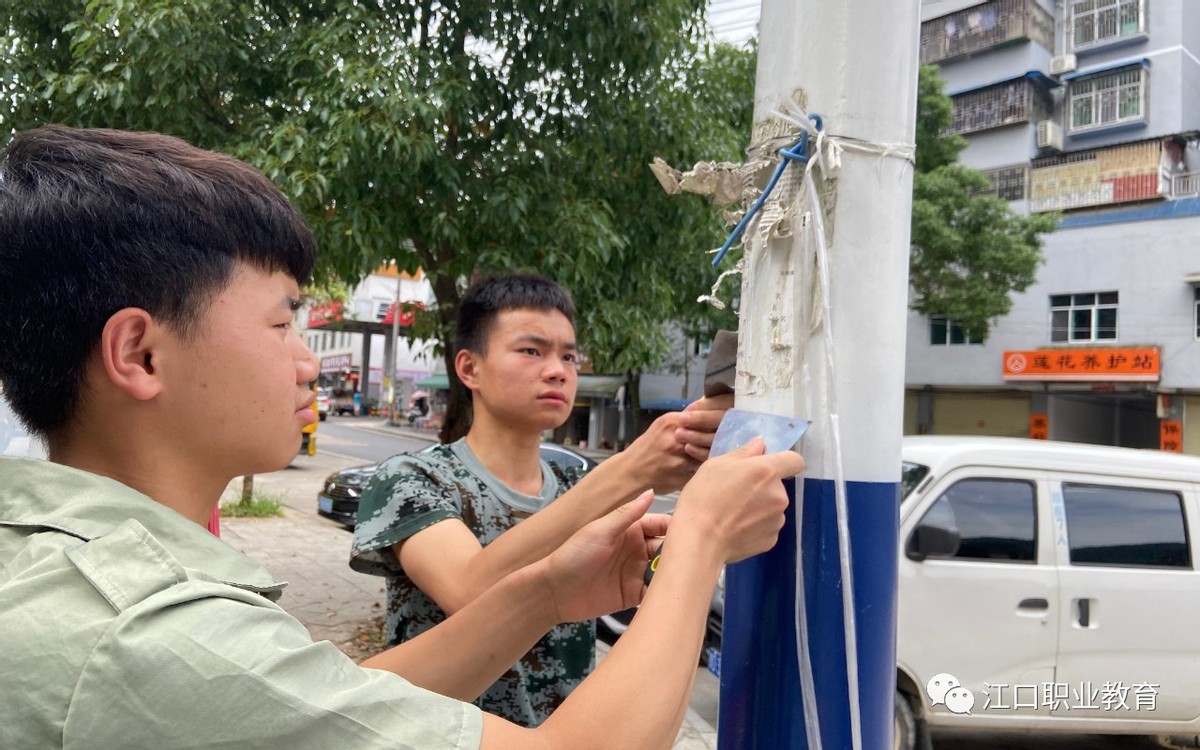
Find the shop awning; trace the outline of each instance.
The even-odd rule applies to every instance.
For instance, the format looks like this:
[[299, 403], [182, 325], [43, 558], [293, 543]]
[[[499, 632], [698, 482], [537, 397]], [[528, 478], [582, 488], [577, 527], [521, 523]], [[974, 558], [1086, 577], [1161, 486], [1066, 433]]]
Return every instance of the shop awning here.
[[603, 375], [581, 374], [578, 379], [577, 398], [614, 398], [617, 391], [625, 381], [624, 377], [619, 375]]
[[1145, 68], [1150, 67], [1150, 58], [1142, 56], [1135, 56], [1107, 62], [1084, 68], [1080, 68], [1072, 72], [1060, 76], [1060, 80], [1065, 82], [1080, 78], [1135, 65], [1139, 65]]
[[448, 376], [445, 374], [433, 374], [416, 383], [416, 387], [431, 390], [449, 390]]

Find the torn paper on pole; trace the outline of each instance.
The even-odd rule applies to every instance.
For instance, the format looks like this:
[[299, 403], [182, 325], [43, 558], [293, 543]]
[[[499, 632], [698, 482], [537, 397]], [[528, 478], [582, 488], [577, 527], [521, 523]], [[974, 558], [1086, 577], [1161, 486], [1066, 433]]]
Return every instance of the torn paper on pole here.
[[[666, 192], [671, 195], [686, 192], [708, 196], [715, 205], [729, 206], [743, 202], [747, 199], [749, 183], [744, 165], [727, 162], [699, 162], [690, 171], [682, 172], [672, 167], [659, 157], [655, 157], [650, 168]], [[750, 198], [754, 197], [755, 190], [750, 189]]]

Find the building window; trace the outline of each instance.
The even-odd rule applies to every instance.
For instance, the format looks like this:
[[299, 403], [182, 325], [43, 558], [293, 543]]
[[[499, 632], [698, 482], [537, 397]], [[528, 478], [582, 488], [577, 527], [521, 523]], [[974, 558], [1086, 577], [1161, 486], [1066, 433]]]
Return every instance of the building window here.
[[971, 338], [960, 322], [951, 320], [942, 315], [931, 315], [930, 320], [930, 343], [934, 346], [967, 345], [982, 344], [982, 340]]
[[1138, 65], [1103, 75], [1072, 81], [1069, 91], [1070, 131], [1077, 132], [1124, 123], [1144, 120], [1146, 84], [1146, 71], [1142, 66]]
[[1078, 343], [1117, 340], [1117, 320], [1118, 292], [1108, 292], [1052, 295], [1050, 299], [1051, 341]]
[[1142, 0], [1077, 0], [1070, 5], [1071, 15], [1070, 24], [1073, 48], [1079, 49], [1117, 39], [1143, 33], [1145, 29], [1145, 17]]
[[988, 195], [1008, 201], [1024, 200], [1027, 195], [1027, 187], [1029, 168], [1026, 164], [1002, 167], [983, 171], [984, 176], [988, 178], [991, 187], [979, 194]]
[[1200, 341], [1200, 287], [1195, 287], [1194, 290], [1195, 327], [1196, 331], [1196, 339]]

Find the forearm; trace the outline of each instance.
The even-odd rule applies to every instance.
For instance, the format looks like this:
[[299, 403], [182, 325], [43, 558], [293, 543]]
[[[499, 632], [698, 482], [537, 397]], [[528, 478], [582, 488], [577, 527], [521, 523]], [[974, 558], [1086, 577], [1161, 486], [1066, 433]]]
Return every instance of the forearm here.
[[630, 626], [596, 670], [537, 731], [546, 737], [548, 746], [576, 750], [617, 747], [670, 748], [685, 714], [704, 633], [704, 627], [709, 601], [723, 562], [701, 533], [669, 534], [667, 550], [656, 572], [653, 583]]
[[479, 595], [505, 576], [549, 555], [586, 524], [605, 515], [649, 488], [646, 479], [640, 476], [622, 455], [618, 454], [595, 468], [574, 487], [549, 505], [506, 531], [472, 557], [462, 578], [461, 605]]
[[538, 639], [558, 623], [551, 600], [545, 595], [545, 584], [532, 569], [524, 569], [507, 576], [443, 622], [417, 637], [362, 662], [360, 666], [390, 671], [426, 689], [465, 701], [473, 701], [534, 646]]

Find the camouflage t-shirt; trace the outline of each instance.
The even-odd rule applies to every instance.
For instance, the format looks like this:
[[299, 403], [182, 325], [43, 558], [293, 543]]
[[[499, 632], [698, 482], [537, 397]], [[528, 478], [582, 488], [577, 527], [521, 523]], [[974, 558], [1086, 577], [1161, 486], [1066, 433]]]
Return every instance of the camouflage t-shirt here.
[[[387, 635], [392, 645], [411, 639], [445, 619], [443, 611], [405, 575], [392, 549], [393, 545], [444, 519], [459, 518], [485, 546], [522, 519], [557, 498], [578, 481], [582, 473], [542, 462], [543, 484], [539, 496], [527, 496], [506, 486], [481, 464], [463, 440], [447, 445], [435, 445], [417, 453], [397, 455], [381, 464], [361, 496], [350, 561], [353, 570], [387, 577]], [[556, 626], [475, 702], [480, 708], [524, 726], [538, 726], [594, 668], [595, 622], [589, 621]]]

